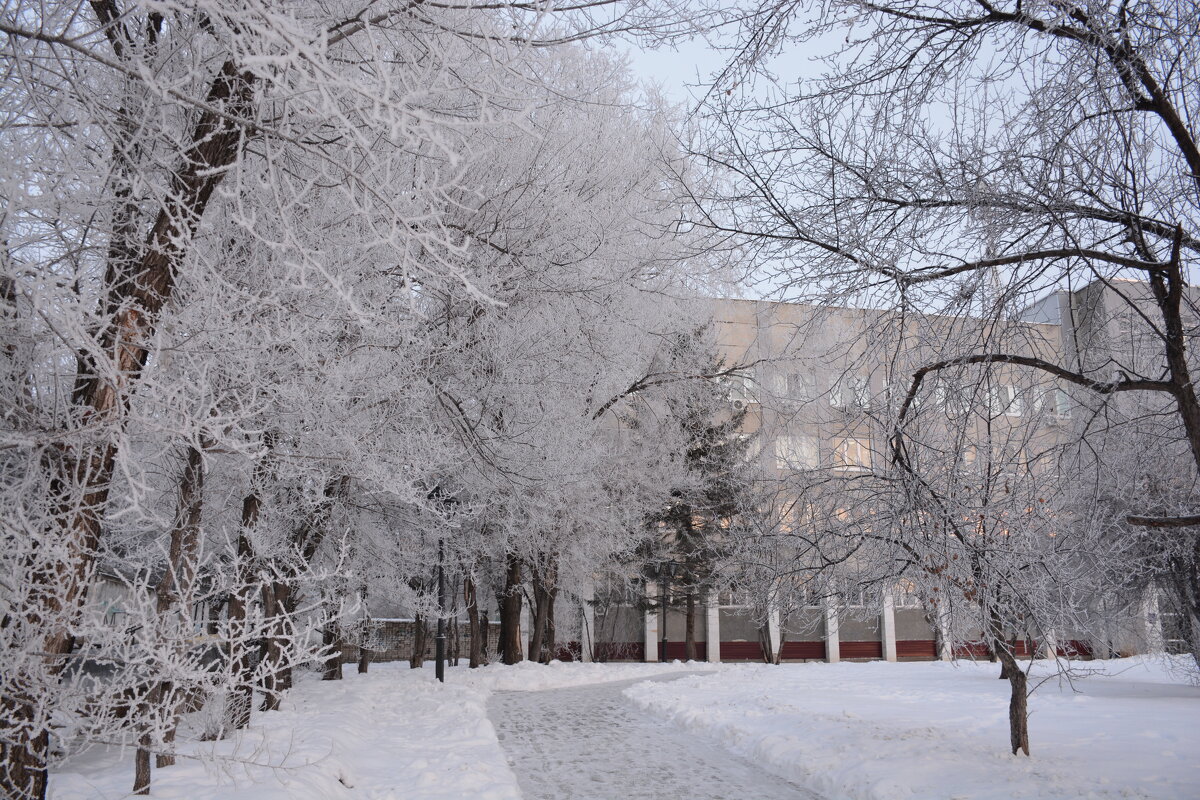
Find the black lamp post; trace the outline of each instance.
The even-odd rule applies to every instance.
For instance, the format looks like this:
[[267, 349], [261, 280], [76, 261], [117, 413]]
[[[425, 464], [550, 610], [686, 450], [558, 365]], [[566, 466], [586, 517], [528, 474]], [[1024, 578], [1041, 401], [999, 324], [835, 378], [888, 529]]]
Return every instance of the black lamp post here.
[[659, 565], [661, 619], [659, 661], [664, 664], [667, 660], [667, 646], [668, 640], [667, 625], [669, 598], [669, 580], [674, 576], [677, 565], [673, 562], [665, 562]]
[[435, 671], [436, 679], [440, 682], [444, 682], [445, 678], [446, 632], [446, 621], [445, 617], [447, 606], [446, 588], [444, 568], [444, 541], [439, 538], [438, 563], [438, 597], [439, 613], [435, 640], [436, 644]]

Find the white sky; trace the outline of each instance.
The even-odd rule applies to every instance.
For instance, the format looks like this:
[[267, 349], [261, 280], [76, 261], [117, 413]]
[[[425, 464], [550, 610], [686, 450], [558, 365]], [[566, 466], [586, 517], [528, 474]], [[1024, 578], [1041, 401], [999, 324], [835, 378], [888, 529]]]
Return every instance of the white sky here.
[[706, 81], [709, 75], [723, 67], [725, 54], [714, 50], [701, 37], [677, 46], [677, 52], [665, 48], [657, 50], [644, 50], [634, 46], [628, 46], [627, 51], [633, 71], [644, 82], [660, 87], [669, 98], [678, 102], [692, 104], [704, 90], [695, 88], [696, 84]]

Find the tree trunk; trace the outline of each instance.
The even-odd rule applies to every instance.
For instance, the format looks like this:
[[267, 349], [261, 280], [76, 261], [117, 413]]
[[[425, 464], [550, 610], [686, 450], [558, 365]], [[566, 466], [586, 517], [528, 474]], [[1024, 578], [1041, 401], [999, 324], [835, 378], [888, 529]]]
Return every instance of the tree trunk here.
[[544, 649], [545, 637], [549, 611], [549, 593], [539, 571], [534, 570], [532, 576], [533, 589], [534, 611], [528, 649], [529, 659], [542, 663], [548, 663]]
[[331, 621], [322, 629], [322, 642], [326, 655], [323, 666], [322, 681], [342, 680], [342, 656], [341, 641], [336, 623]]
[[262, 667], [264, 696], [262, 711], [279, 710], [282, 695], [291, 685], [291, 667], [285, 663], [285, 644], [289, 625], [290, 599], [291, 588], [286, 582], [274, 581], [262, 587], [263, 606], [267, 626], [272, 634], [264, 641]]
[[1007, 645], [1003, 638], [1004, 633], [997, 617], [993, 614], [988, 621], [988, 642], [994, 658], [999, 660], [1010, 684], [1009, 720], [1010, 724], [1010, 743], [1013, 756], [1021, 751], [1026, 757], [1030, 755], [1028, 724], [1028, 697], [1027, 676], [1020, 668], [1014, 656], [1014, 648]]
[[523, 660], [520, 626], [520, 618], [523, 599], [521, 565], [520, 561], [513, 553], [507, 556], [507, 567], [505, 577], [505, 587], [501, 597], [500, 615], [501, 619], [501, 644], [503, 651], [503, 663], [509, 665], [515, 664]]
[[151, 764], [149, 748], [150, 744], [148, 734], [143, 734], [139, 740], [139, 746], [135, 754], [135, 774], [132, 795], [149, 795], [151, 780]]
[[450, 666], [458, 666], [460, 654], [460, 628], [457, 613], [450, 618], [448, 628], [449, 628], [448, 655]]
[[483, 662], [483, 643], [480, 638], [480, 621], [475, 582], [469, 577], [464, 577], [463, 586], [463, 596], [468, 622], [469, 650], [469, 669], [478, 668]]
[[[189, 446], [185, 465], [180, 480], [180, 493], [176, 518], [171, 534], [167, 567], [156, 588], [156, 608], [159, 626], [176, 624], [186, 627], [191, 627], [191, 609], [187, 607], [196, 579], [204, 482], [202, 450]], [[150, 713], [166, 704], [166, 712], [163, 751], [156, 756], [156, 767], [161, 768], [174, 765], [176, 758], [170, 749], [174, 742], [179, 718], [182, 713], [182, 699], [169, 683], [162, 682], [153, 691], [157, 698], [149, 704]], [[202, 438], [202, 447], [208, 446], [208, 436]], [[179, 641], [184, 637], [174, 636], [173, 641]]]
[[690, 591], [686, 594], [685, 615], [685, 658], [689, 661], [695, 661], [697, 658], [697, 650], [695, 634], [696, 614], [696, 595], [694, 591]]
[[[78, 375], [71, 401], [76, 417], [96, 430], [111, 422], [123, 429], [126, 405], [144, 368], [161, 309], [173, 294], [176, 275], [213, 193], [237, 157], [248, 132], [236, 122], [252, 105], [255, 76], [227, 60], [210, 84], [204, 104], [164, 200], [137, 258], [118, 257], [108, 264], [98, 347], [78, 356]], [[32, 647], [43, 654], [51, 677], [60, 673], [73, 646], [70, 621], [84, 605], [101, 533], [101, 518], [109, 496], [117, 449], [112, 441], [84, 443], [62, 455], [54, 469], [49, 505], [59, 507], [57, 537], [50, 562], [29, 564], [27, 601], [14, 611], [44, 630]], [[45, 796], [48, 732], [28, 701], [0, 697], [0, 759], [0, 793], [15, 797], [40, 798]], [[93, 354], [104, 354], [105, 364], [95, 364]], [[118, 218], [123, 198], [118, 195]]]
[[410, 657], [410, 668], [416, 669], [422, 667], [424, 663], [428, 641], [428, 631], [426, 621], [423, 616], [418, 614], [415, 618], [413, 625], [413, 648]]
[[243, 499], [241, 526], [238, 542], [238, 554], [240, 562], [239, 584], [228, 601], [229, 643], [229, 658], [233, 685], [230, 689], [226, 710], [223, 734], [246, 727], [250, 720], [253, 695], [252, 677], [253, 669], [248, 618], [253, 592], [252, 564], [253, 554], [248, 535], [249, 531], [257, 521], [261, 507], [261, 500], [254, 491]]
[[488, 612], [485, 610], [480, 612], [480, 637], [481, 665], [486, 665], [490, 663], [491, 654], [490, 651], [490, 624]]
[[533, 585], [534, 615], [529, 647], [529, 658], [540, 663], [547, 663], [554, 659], [556, 647], [553, 616], [557, 591], [557, 570], [554, 556], [549, 556], [543, 568], [532, 570], [531, 580]]
[[1010, 731], [1010, 742], [1014, 756], [1019, 751], [1028, 757], [1030, 753], [1028, 728], [1027, 693], [1027, 677], [1014, 662], [1008, 666], [1011, 691], [1009, 711]]
[[366, 647], [360, 644], [359, 651], [359, 656], [357, 668], [358, 674], [368, 674], [370, 659], [370, 650]]
[[774, 654], [770, 637], [769, 625], [764, 623], [755, 627], [762, 652], [763, 662], [767, 664], [773, 664]]
[[498, 633], [497, 656], [501, 663], [506, 663], [505, 658], [505, 645], [508, 639], [508, 629], [507, 618], [505, 614], [505, 596], [503, 590], [496, 592], [496, 597], [498, 613], [498, 623], [499, 629]]
[[425, 649], [428, 644], [427, 640], [424, 615], [416, 614], [413, 620], [413, 651], [408, 653], [408, 669], [418, 669], [425, 665]]
[[555, 610], [558, 591], [557, 585], [552, 585], [548, 592], [545, 630], [543, 636], [546, 657], [544, 663], [554, 660], [557, 654], [557, 643], [555, 619]]

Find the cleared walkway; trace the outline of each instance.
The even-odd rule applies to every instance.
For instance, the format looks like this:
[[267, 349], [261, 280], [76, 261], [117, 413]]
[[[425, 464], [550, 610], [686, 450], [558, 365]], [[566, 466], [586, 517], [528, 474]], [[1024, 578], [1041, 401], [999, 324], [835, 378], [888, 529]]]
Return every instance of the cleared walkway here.
[[[526, 800], [735, 800], [740, 797], [761, 800], [820, 800], [816, 796], [667, 721], [651, 716], [622, 695], [624, 688], [643, 679], [553, 690], [495, 693], [489, 703], [489, 714]], [[673, 680], [679, 674], [648, 679], [654, 681]]]

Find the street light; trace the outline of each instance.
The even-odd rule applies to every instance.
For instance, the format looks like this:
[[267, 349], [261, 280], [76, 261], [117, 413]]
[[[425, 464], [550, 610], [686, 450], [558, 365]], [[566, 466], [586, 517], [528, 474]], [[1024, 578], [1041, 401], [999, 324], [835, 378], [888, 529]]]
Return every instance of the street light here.
[[660, 580], [660, 598], [661, 614], [659, 662], [663, 663], [667, 662], [667, 644], [668, 640], [667, 627], [667, 619], [669, 580], [675, 576], [679, 565], [674, 562], [667, 561], [659, 564], [657, 569]]
[[444, 541], [439, 538], [437, 575], [438, 589], [438, 599], [439, 611], [436, 636], [435, 675], [437, 680], [444, 683], [445, 677], [446, 633], [446, 612], [448, 604], [447, 599], [444, 566]]

